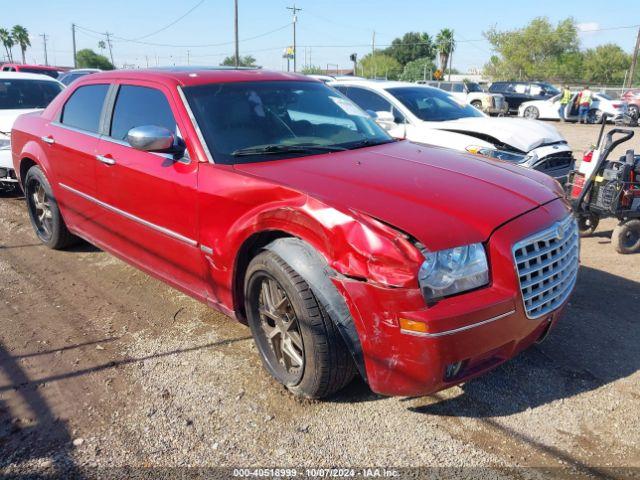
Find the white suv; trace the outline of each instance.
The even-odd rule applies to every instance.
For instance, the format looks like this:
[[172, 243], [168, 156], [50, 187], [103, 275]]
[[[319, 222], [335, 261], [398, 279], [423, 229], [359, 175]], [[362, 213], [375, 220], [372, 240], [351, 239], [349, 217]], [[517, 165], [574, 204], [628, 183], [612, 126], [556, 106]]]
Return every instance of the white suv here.
[[499, 94], [485, 92], [479, 84], [475, 82], [455, 81], [419, 81], [418, 83], [434, 87], [447, 92], [454, 97], [461, 101], [471, 105], [484, 112], [490, 114], [506, 114], [508, 107], [503, 95]]
[[16, 72], [0, 72], [0, 191], [8, 191], [15, 190], [18, 185], [11, 158], [10, 133], [14, 122], [19, 115], [43, 109], [64, 89], [64, 85], [47, 75]]

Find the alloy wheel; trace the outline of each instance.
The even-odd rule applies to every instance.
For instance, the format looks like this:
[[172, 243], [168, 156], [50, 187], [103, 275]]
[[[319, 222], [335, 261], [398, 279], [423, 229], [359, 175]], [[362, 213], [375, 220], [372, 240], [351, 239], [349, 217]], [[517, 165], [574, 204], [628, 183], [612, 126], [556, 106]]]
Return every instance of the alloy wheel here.
[[304, 370], [304, 348], [299, 323], [294, 311], [293, 306], [286, 293], [276, 280], [265, 275], [261, 280], [258, 307], [264, 339], [271, 352], [278, 367], [283, 370], [293, 382], [299, 381]]
[[51, 238], [53, 231], [53, 216], [51, 206], [51, 201], [43, 185], [36, 179], [31, 179], [27, 186], [26, 198], [32, 218], [38, 234], [43, 241], [47, 241]]

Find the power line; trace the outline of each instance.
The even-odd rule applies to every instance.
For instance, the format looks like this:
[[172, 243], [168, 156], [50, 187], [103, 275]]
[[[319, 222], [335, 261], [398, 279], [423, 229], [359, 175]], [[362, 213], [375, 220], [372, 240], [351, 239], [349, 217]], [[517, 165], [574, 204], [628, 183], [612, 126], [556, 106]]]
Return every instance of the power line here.
[[[234, 41], [211, 44], [180, 45], [176, 44], [168, 44], [149, 42], [128, 39], [111, 34], [111, 37], [115, 40], [123, 42], [133, 43], [150, 46], [180, 48], [204, 48], [222, 46], [230, 45], [234, 43]], [[277, 28], [252, 37], [248, 37], [240, 40], [242, 42], [252, 40], [266, 36], [288, 28], [292, 24], [288, 23], [278, 28]], [[104, 32], [99, 32], [82, 26], [76, 25], [76, 28], [95, 34], [104, 36]]]
[[205, 0], [201, 0], [185, 13], [172, 22], [161, 28], [146, 35], [129, 40], [141, 40], [152, 36], [165, 30], [166, 30], [180, 21], [192, 12], [197, 8], [204, 3]]

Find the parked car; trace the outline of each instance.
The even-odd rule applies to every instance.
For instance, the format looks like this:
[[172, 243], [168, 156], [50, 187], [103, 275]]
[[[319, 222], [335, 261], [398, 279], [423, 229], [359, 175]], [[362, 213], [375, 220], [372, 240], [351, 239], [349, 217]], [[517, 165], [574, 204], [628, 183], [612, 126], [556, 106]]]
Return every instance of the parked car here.
[[557, 320], [575, 284], [578, 267], [578, 236], [575, 222], [560, 186], [548, 176], [502, 162], [393, 139], [363, 111], [336, 91], [306, 76], [257, 70], [141, 70], [97, 73], [77, 80], [41, 114], [19, 116], [11, 133], [14, 164], [25, 190], [29, 215], [38, 239], [51, 248], [64, 248], [79, 236], [219, 310], [249, 324], [265, 368], [293, 393], [308, 397], [325, 397], [348, 383], [357, 369], [374, 391], [391, 395], [420, 395], [446, 388], [488, 371], [544, 337]]
[[632, 89], [627, 91], [621, 96], [621, 100], [628, 104], [628, 114], [636, 120], [640, 120], [640, 89]]
[[503, 94], [508, 105], [508, 112], [516, 115], [522, 102], [533, 100], [544, 100], [552, 97], [560, 93], [558, 89], [552, 85], [544, 82], [538, 82], [498, 81], [492, 83], [489, 88], [489, 92], [494, 93], [498, 93]]
[[479, 84], [475, 82], [453, 81], [420, 81], [416, 83], [438, 88], [449, 93], [454, 97], [461, 101], [471, 105], [480, 110], [488, 114], [503, 114], [507, 113], [508, 108], [503, 94], [485, 92]]
[[[614, 100], [605, 93], [594, 93], [587, 120], [590, 123], [600, 123], [603, 113], [611, 114], [611, 121], [622, 119], [623, 115], [627, 113], [627, 106], [626, 102], [619, 100]], [[559, 113], [561, 94], [559, 94], [546, 100], [527, 101], [521, 104], [518, 111], [518, 116], [530, 119], [560, 119]], [[578, 116], [579, 110], [575, 100], [580, 92], [573, 92], [571, 101], [565, 108], [565, 119], [569, 121], [578, 121]]]
[[0, 191], [14, 191], [18, 186], [11, 156], [11, 142], [10, 133], [14, 122], [19, 115], [40, 110], [46, 107], [64, 88], [62, 84], [48, 76], [28, 73], [0, 72]]
[[16, 72], [40, 74], [49, 76], [55, 79], [69, 69], [64, 67], [56, 67], [40, 65], [34, 65], [14, 63], [5, 63], [0, 66], [0, 72]]
[[529, 122], [522, 119], [489, 117], [473, 107], [464, 104], [441, 90], [426, 86], [400, 82], [358, 82], [330, 84], [371, 114], [396, 138], [406, 138], [414, 142], [450, 148], [457, 150], [501, 159], [520, 166], [541, 171], [562, 181], [566, 178], [573, 162], [572, 150], [555, 127], [539, 122]]
[[81, 69], [73, 69], [66, 72], [57, 79], [62, 83], [67, 86], [72, 82], [83, 76], [95, 73], [101, 72], [101, 69], [93, 68], [85, 68]]

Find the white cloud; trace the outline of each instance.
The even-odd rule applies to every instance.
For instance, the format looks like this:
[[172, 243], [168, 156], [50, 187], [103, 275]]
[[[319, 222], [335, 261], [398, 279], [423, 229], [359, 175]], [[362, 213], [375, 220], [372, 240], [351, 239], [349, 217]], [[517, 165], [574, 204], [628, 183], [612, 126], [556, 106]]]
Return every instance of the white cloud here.
[[579, 33], [579, 34], [584, 35], [590, 35], [594, 34], [596, 30], [600, 29], [600, 24], [597, 22], [585, 22], [581, 23], [578, 23], [576, 26]]

